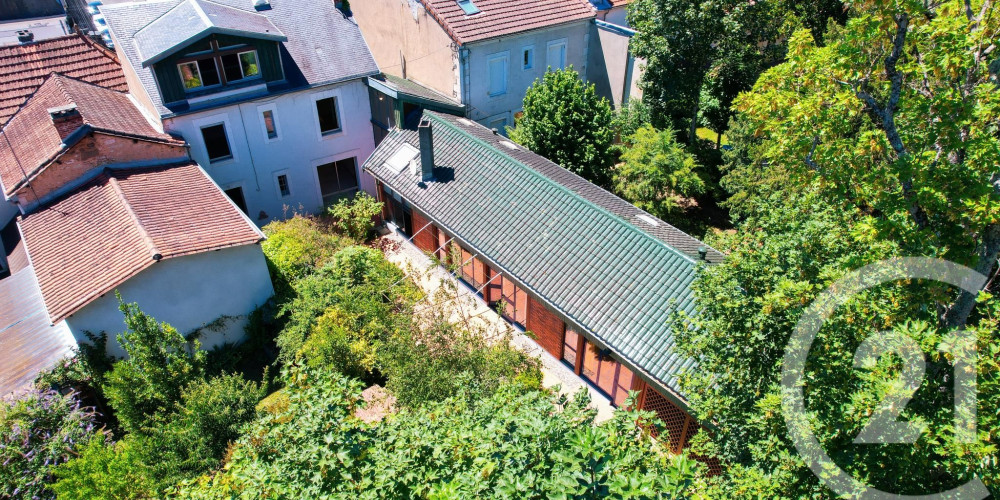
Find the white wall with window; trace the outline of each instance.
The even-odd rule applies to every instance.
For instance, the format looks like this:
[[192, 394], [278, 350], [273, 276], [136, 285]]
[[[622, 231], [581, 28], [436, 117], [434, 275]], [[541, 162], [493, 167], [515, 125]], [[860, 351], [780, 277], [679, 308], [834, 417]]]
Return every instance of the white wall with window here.
[[[191, 155], [220, 186], [239, 186], [250, 219], [260, 225], [289, 216], [294, 212], [313, 213], [321, 209], [324, 203], [352, 193], [357, 189], [375, 193], [375, 180], [360, 171], [360, 166], [375, 149], [367, 87], [361, 79], [346, 83], [270, 96], [164, 120], [165, 131], [183, 136], [191, 145]], [[353, 176], [348, 173], [349, 167], [342, 163], [334, 167], [321, 179], [316, 167], [349, 158], [353, 164]], [[220, 129], [210, 127], [223, 124], [226, 140], [220, 141]], [[223, 144], [229, 148], [230, 157], [226, 158]]]
[[586, 75], [591, 21], [584, 20], [577, 22], [540, 29], [514, 35], [467, 44], [468, 55], [463, 57], [468, 68], [463, 70], [469, 76], [464, 97], [469, 105], [470, 118], [488, 127], [493, 126], [491, 118], [506, 113], [508, 118], [507, 125], [513, 125], [510, 119], [511, 113], [522, 108], [525, 93], [535, 80], [543, 76], [549, 64], [564, 67], [571, 66], [582, 75]]

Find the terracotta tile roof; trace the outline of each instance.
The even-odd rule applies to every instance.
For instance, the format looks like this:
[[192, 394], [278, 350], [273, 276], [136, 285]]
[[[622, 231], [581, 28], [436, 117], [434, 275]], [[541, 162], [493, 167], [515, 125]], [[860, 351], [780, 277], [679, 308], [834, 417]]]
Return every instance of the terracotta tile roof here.
[[127, 91], [127, 85], [119, 62], [114, 54], [82, 35], [75, 34], [26, 44], [0, 47], [0, 125], [4, 124], [35, 91], [51, 73], [57, 72], [114, 90]]
[[27, 251], [35, 270], [49, 316], [54, 323], [65, 318], [162, 259], [170, 258], [260, 242], [264, 237], [196, 163], [147, 169], [109, 170], [93, 181], [43, 209], [22, 217], [19, 224]]
[[61, 359], [70, 355], [75, 344], [74, 338], [64, 323], [53, 325], [49, 320], [33, 269], [28, 267], [0, 281], [0, 397], [15, 394], [28, 387], [39, 373], [53, 366]]
[[457, 43], [462, 44], [526, 31], [530, 30], [594, 17], [594, 11], [588, 0], [471, 0], [480, 13], [467, 16], [456, 0], [420, 0]]
[[84, 124], [94, 130], [157, 141], [182, 144], [183, 142], [153, 128], [126, 94], [54, 73], [37, 90], [3, 128], [0, 143], [0, 178], [5, 194], [12, 194], [26, 178], [30, 178], [46, 167], [55, 156], [68, 147], [53, 124], [48, 109], [75, 104]]

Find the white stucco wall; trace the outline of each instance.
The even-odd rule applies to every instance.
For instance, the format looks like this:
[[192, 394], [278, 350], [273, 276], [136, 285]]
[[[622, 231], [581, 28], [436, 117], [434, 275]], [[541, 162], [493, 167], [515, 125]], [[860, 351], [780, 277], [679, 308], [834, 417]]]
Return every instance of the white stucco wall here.
[[[267, 301], [274, 293], [263, 253], [260, 245], [246, 245], [232, 248], [163, 260], [135, 276], [118, 288], [125, 302], [136, 302], [144, 312], [160, 321], [169, 323], [183, 334], [187, 334], [223, 316], [237, 317], [227, 322], [223, 331], [205, 331], [200, 339], [203, 348], [208, 349], [225, 342], [236, 342], [243, 338], [247, 314]], [[88, 341], [84, 332], [107, 332], [109, 339], [108, 352], [116, 356], [123, 356], [124, 352], [114, 339], [124, 328], [123, 318], [114, 293], [108, 293], [65, 320], [70, 331], [79, 342]]]
[[[588, 44], [591, 20], [584, 21], [468, 44], [468, 59], [469, 87], [467, 91], [470, 118], [489, 127], [497, 120], [504, 119], [507, 125], [513, 125], [513, 114], [523, 109], [523, 100], [526, 91], [535, 80], [543, 76], [547, 67], [547, 47], [550, 42], [566, 39], [566, 65], [571, 65], [586, 80]], [[508, 53], [508, 77], [506, 93], [496, 96], [489, 96], [489, 78], [488, 61], [494, 54]], [[534, 63], [532, 69], [522, 69], [522, 50], [529, 46], [534, 47]]]
[[[355, 156], [360, 188], [375, 194], [375, 180], [359, 169], [375, 149], [367, 87], [361, 79], [341, 84], [314, 88], [276, 96], [266, 96], [242, 103], [167, 119], [163, 125], [167, 131], [181, 135], [191, 146], [191, 155], [225, 191], [237, 186], [242, 187], [250, 218], [260, 226], [272, 220], [285, 218], [291, 210], [312, 213], [323, 207], [316, 166]], [[214, 163], [209, 162], [200, 128], [224, 122], [234, 158]], [[336, 95], [342, 131], [322, 137], [317, 119], [315, 100]], [[267, 139], [260, 116], [264, 108], [273, 110], [277, 121], [278, 139]], [[282, 198], [278, 190], [277, 174], [287, 174], [291, 194]], [[267, 214], [267, 219], [258, 218], [261, 210]]]
[[599, 13], [599, 18], [607, 22], [621, 26], [629, 27], [627, 19], [627, 6], [621, 5], [613, 8], [600, 14]]

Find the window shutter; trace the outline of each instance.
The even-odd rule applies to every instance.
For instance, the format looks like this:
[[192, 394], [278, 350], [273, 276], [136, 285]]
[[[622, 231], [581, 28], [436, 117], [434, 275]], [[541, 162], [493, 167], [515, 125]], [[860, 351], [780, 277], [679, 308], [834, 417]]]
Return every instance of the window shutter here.
[[489, 93], [492, 95], [498, 95], [506, 92], [507, 75], [506, 74], [506, 58], [497, 58], [489, 60]]

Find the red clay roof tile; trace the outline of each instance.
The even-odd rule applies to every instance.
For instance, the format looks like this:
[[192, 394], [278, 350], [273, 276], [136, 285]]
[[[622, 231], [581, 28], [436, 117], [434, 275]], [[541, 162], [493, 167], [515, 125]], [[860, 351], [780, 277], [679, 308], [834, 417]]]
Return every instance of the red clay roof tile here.
[[467, 16], [455, 0], [421, 0], [431, 13], [445, 28], [456, 42], [462, 44], [526, 31], [538, 28], [591, 18], [595, 15], [591, 4], [586, 0], [471, 0], [481, 12]]
[[52, 72], [57, 72], [114, 90], [127, 91], [127, 85], [119, 62], [114, 54], [80, 33], [26, 44], [0, 47], [0, 125], [4, 124], [36, 90]]
[[109, 170], [78, 190], [38, 211], [22, 217], [18, 222], [51, 320], [57, 323], [157, 262], [154, 255], [165, 259], [231, 247], [257, 243], [264, 238], [196, 163], [187, 165], [141, 169]]
[[182, 144], [182, 141], [154, 129], [126, 94], [53, 73], [37, 90], [3, 128], [0, 143], [0, 178], [5, 194], [12, 194], [24, 180], [32, 178], [37, 172], [46, 167], [54, 156], [65, 148], [63, 140], [53, 124], [48, 109], [75, 104], [84, 124], [95, 130], [158, 141]]

